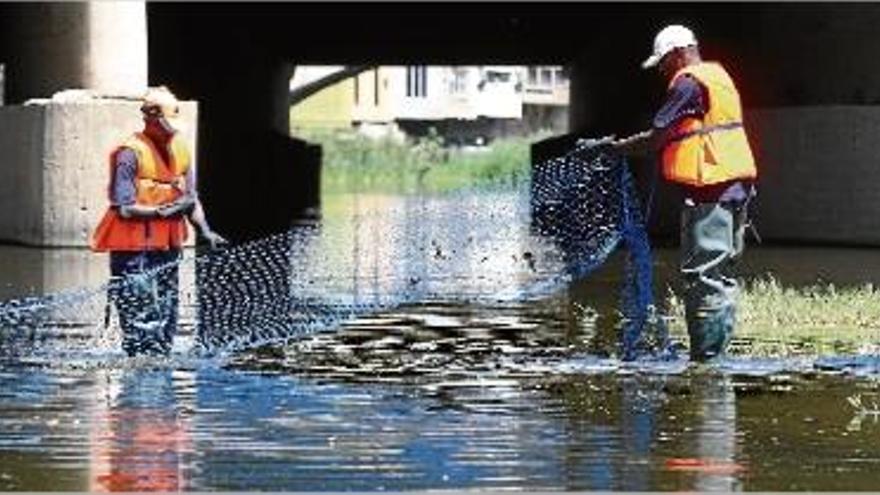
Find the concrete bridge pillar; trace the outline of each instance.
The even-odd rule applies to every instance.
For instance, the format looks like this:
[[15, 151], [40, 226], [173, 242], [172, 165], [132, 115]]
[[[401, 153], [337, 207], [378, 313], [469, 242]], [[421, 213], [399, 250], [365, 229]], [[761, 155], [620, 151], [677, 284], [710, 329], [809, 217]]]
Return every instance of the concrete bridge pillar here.
[[147, 23], [145, 2], [141, 1], [111, 2], [100, 1], [92, 1], [87, 3], [89, 16], [89, 48], [84, 86], [104, 94], [114, 95], [119, 94], [139, 93], [147, 84], [148, 51], [147, 46]]
[[152, 5], [148, 9], [150, 20], [150, 84], [168, 83], [181, 97], [199, 100], [199, 191], [212, 226], [233, 241], [243, 241], [287, 230], [306, 209], [318, 206], [320, 147], [289, 137], [289, 82], [294, 70], [293, 56], [285, 52], [291, 48], [280, 38], [277, 25], [261, 26], [245, 14], [220, 13], [206, 17], [199, 10], [177, 5]]
[[127, 95], [142, 92], [147, 82], [147, 39], [146, 8], [144, 1], [111, 2], [92, 1], [83, 3], [45, 3], [7, 4], [2, 7], [2, 60], [7, 64], [6, 77], [6, 100], [11, 103], [20, 103], [30, 98], [49, 97], [57, 91], [73, 88], [83, 88], [109, 95]]
[[183, 79], [174, 78], [184, 88], [192, 88], [192, 95], [199, 98], [199, 190], [211, 223], [220, 232], [234, 241], [243, 241], [287, 230], [306, 208], [317, 206], [319, 185], [320, 147], [290, 137], [288, 108], [289, 80], [293, 73], [293, 65], [280, 60], [265, 59], [256, 53], [248, 62], [247, 71], [235, 71], [227, 61], [217, 61], [187, 72]]
[[[6, 65], [6, 99], [11, 105], [0, 107], [0, 157], [0, 206], [9, 213], [0, 222], [0, 240], [44, 246], [85, 246], [106, 205], [107, 155], [113, 145], [142, 126], [138, 104], [130, 99], [143, 94], [147, 84], [147, 30], [146, 7], [143, 1], [119, 2], [94, 1], [85, 3], [21, 3], [0, 5], [0, 61]], [[184, 107], [185, 118], [194, 124], [196, 107], [188, 102]], [[191, 125], [188, 138], [195, 139], [195, 128]]]

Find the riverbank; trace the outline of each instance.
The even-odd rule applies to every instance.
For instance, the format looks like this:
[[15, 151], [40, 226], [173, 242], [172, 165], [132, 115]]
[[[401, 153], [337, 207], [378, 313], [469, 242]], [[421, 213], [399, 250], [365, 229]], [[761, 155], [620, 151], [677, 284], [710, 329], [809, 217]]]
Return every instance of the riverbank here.
[[313, 131], [301, 135], [307, 140], [320, 143], [323, 147], [322, 194], [354, 192], [404, 193], [425, 192], [446, 192], [458, 189], [477, 187], [502, 182], [509, 184], [528, 179], [530, 171], [530, 144], [547, 136], [540, 135], [499, 139], [486, 146], [477, 148], [445, 147], [441, 138], [435, 134], [401, 143], [391, 139], [373, 139], [351, 131]]
[[[870, 283], [854, 287], [839, 287], [831, 283], [797, 287], [785, 286], [772, 276], [764, 276], [745, 282], [739, 300], [736, 331], [731, 353], [755, 356], [787, 356], [804, 354], [847, 353], [875, 353], [880, 351], [880, 289]], [[687, 340], [683, 301], [679, 295], [670, 291], [665, 299], [670, 331], [678, 339]]]

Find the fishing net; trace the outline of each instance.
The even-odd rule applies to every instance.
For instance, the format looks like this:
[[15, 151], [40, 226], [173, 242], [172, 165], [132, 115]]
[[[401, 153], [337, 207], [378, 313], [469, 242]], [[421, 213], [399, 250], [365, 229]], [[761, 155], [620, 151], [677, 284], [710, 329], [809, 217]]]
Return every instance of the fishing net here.
[[[336, 329], [345, 321], [408, 304], [440, 301], [487, 304], [540, 300], [565, 289], [572, 281], [589, 276], [620, 248], [626, 251], [620, 301], [621, 322], [620, 357], [630, 359], [665, 346], [665, 330], [653, 315], [651, 255], [635, 183], [623, 158], [606, 148], [582, 145], [563, 155], [533, 166], [531, 176], [523, 180], [504, 180], [443, 194], [412, 194], [403, 196], [351, 195], [322, 221], [297, 225], [282, 233], [216, 251], [186, 255], [179, 261], [143, 271], [135, 276], [113, 279], [104, 285], [0, 303], [0, 352], [20, 357], [118, 349], [122, 337], [119, 326], [127, 311], [152, 314], [138, 330], [148, 341], [149, 333], [172, 328], [183, 351], [216, 354], [289, 341], [314, 332]], [[176, 280], [195, 272], [195, 283], [181, 283], [179, 323], [174, 308], [178, 295], [168, 295], [167, 280]]]

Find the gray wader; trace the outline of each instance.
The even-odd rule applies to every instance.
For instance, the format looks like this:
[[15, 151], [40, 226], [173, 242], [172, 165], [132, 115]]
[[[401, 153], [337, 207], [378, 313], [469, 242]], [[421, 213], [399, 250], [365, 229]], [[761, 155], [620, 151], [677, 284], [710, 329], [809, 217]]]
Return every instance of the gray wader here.
[[130, 356], [141, 354], [167, 356], [171, 350], [174, 336], [177, 330], [179, 297], [178, 293], [179, 277], [178, 262], [181, 256], [181, 250], [174, 249], [166, 251], [110, 252], [111, 274], [113, 278], [109, 288], [109, 296], [117, 310], [122, 331], [122, 348]]
[[694, 203], [688, 200], [682, 209], [681, 234], [681, 262], [680, 269], [684, 284], [685, 313], [690, 341], [690, 354], [692, 360], [704, 361], [723, 354], [734, 332], [736, 303], [740, 288], [732, 272], [732, 262], [743, 253], [747, 203]]

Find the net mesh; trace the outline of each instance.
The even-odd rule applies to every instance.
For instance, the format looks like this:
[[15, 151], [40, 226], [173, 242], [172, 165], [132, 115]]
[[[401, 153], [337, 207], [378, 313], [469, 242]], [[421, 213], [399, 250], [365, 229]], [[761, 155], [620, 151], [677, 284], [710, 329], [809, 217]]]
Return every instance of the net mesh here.
[[288, 341], [310, 333], [338, 328], [344, 321], [411, 303], [454, 301], [474, 304], [538, 300], [563, 290], [574, 280], [588, 277], [620, 247], [626, 250], [620, 297], [621, 329], [620, 356], [628, 360], [665, 347], [666, 331], [653, 315], [651, 254], [634, 180], [623, 158], [603, 148], [581, 146], [562, 156], [534, 165], [528, 180], [508, 180], [443, 194], [419, 194], [403, 196], [351, 195], [341, 207], [341, 214], [325, 215], [324, 221], [294, 226], [289, 231], [216, 251], [184, 256], [179, 262], [167, 264], [130, 277], [111, 279], [107, 284], [0, 303], [0, 352], [6, 355], [55, 358], [64, 353], [103, 352], [117, 348], [122, 340], [117, 309], [152, 312], [158, 327], [176, 316], [177, 291], [170, 297], [162, 279], [194, 271], [196, 282], [181, 287], [181, 317], [174, 347], [186, 352], [215, 354]]

